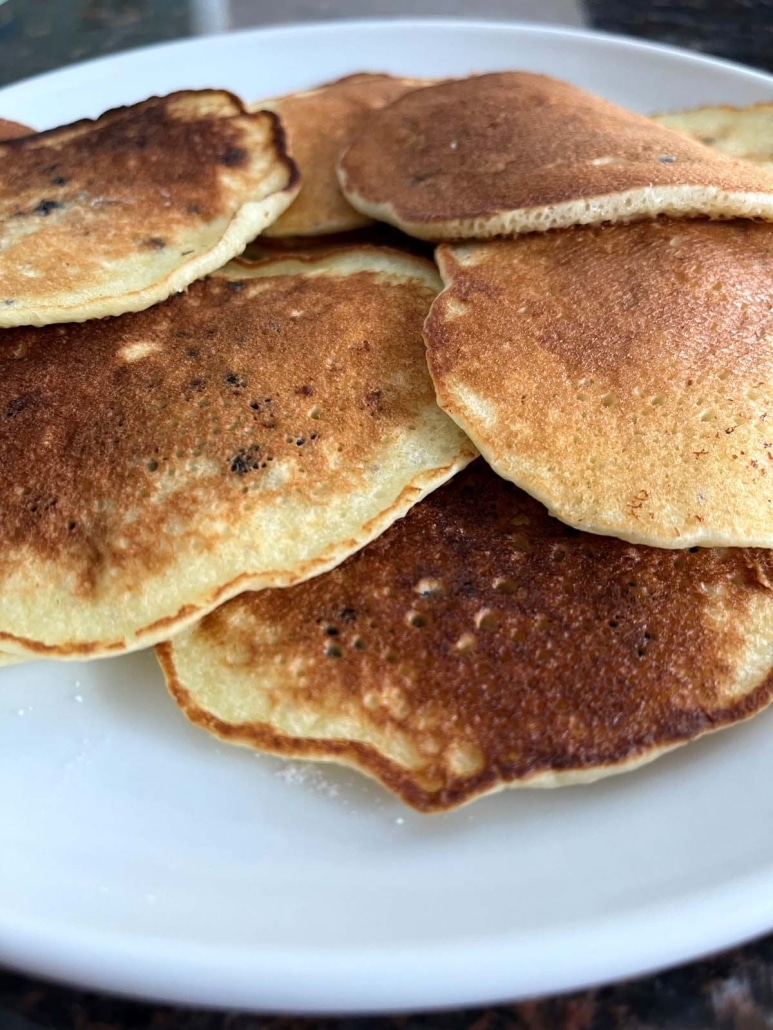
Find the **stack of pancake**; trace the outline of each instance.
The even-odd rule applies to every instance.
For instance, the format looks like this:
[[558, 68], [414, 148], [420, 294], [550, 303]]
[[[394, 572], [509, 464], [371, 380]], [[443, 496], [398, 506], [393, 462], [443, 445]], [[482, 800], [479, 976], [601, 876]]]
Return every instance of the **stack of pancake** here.
[[170, 690], [189, 719], [227, 740], [283, 755], [341, 762], [363, 769], [420, 811], [443, 811], [503, 786], [585, 782], [644, 763], [675, 746], [753, 715], [773, 699], [773, 398], [773, 171], [703, 143], [687, 112], [681, 133], [545, 76], [512, 72], [432, 84], [363, 73], [306, 93], [251, 105], [219, 91], [177, 94], [65, 128], [0, 144], [0, 363], [0, 416], [7, 420], [0, 461], [0, 645], [10, 659], [100, 657], [154, 644]]

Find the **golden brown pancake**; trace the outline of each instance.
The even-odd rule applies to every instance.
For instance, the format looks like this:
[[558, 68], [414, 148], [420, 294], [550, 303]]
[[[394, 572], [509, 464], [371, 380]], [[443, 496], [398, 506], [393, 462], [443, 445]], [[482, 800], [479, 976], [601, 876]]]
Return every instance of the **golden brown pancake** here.
[[139, 648], [161, 640], [242, 589], [285, 585], [327, 570], [379, 533], [474, 456], [472, 445], [436, 405], [424, 357], [420, 326], [440, 285], [434, 265], [406, 255], [364, 248], [314, 260], [235, 264], [149, 310], [99, 322], [6, 330], [0, 336], [0, 650], [64, 658], [93, 657]]
[[425, 328], [429, 364], [440, 404], [470, 436], [493, 467], [546, 504], [552, 514], [581, 529], [663, 547], [773, 545], [773, 226], [763, 222], [665, 221], [581, 228], [505, 241], [437, 248], [438, 263], [447, 288], [434, 304]]
[[253, 111], [268, 109], [279, 115], [287, 132], [292, 153], [300, 168], [303, 178], [301, 193], [291, 206], [266, 232], [271, 237], [311, 236], [344, 232], [370, 224], [371, 219], [352, 208], [341, 193], [336, 174], [336, 163], [341, 151], [355, 133], [361, 129], [372, 111], [425, 84], [422, 80], [405, 79], [383, 74], [360, 73], [348, 76], [312, 90], [254, 103], [250, 106]]
[[284, 149], [283, 134], [275, 114], [249, 114], [237, 97], [222, 91], [181, 92], [108, 112], [95, 121], [86, 121], [0, 144], [0, 327], [76, 321], [140, 310], [158, 302], [226, 263], [285, 209], [299, 190], [297, 171]]
[[732, 157], [747, 160], [773, 168], [773, 103], [759, 103], [746, 107], [735, 107], [728, 105], [708, 106], [656, 115], [653, 120], [664, 126], [685, 134]]
[[422, 812], [446, 810], [505, 786], [553, 786], [584, 782], [637, 767], [676, 746], [755, 714], [773, 698], [773, 556], [767, 551], [721, 549], [680, 552], [632, 546], [611, 538], [579, 534], [549, 516], [538, 503], [478, 462], [421, 503], [383, 535], [332, 572], [287, 590], [242, 594], [157, 650], [173, 696], [189, 719], [223, 739], [289, 757], [320, 759], [351, 765], [374, 777]]
[[34, 134], [35, 130], [21, 123], [6, 119], [0, 117], [0, 140], [16, 138]]
[[503, 72], [443, 83], [410, 93], [368, 117], [366, 126], [341, 157], [338, 176], [348, 202], [366, 215], [391, 223], [411, 235], [434, 240], [486, 238], [581, 224], [648, 218], [658, 215], [773, 218], [773, 174], [727, 157], [652, 121], [566, 83], [545, 76], [522, 72]]

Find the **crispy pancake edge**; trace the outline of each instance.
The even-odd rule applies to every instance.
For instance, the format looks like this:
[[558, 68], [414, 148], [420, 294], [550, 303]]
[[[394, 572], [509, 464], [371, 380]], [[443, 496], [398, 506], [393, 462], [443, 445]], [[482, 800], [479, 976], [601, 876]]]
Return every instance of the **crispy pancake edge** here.
[[[753, 717], [773, 700], [773, 672], [768, 654], [773, 603], [765, 564], [752, 552], [675, 557], [670, 552], [569, 533], [543, 511], [524, 535], [536, 537], [534, 558], [486, 553], [477, 561], [480, 532], [470, 528], [485, 481], [497, 478], [479, 462], [442, 490], [462, 488], [467, 497], [442, 516], [443, 504], [410, 515], [390, 530], [391, 538], [373, 544], [373, 564], [366, 549], [332, 574], [328, 596], [320, 582], [299, 587], [287, 604], [273, 591], [253, 608], [248, 597], [209, 629], [181, 642], [178, 666], [175, 639], [156, 650], [170, 693], [190, 721], [223, 740], [289, 758], [328, 761], [350, 766], [376, 779], [421, 812], [444, 811], [505, 788], [559, 786], [586, 783], [637, 768], [686, 743]], [[493, 595], [500, 600], [502, 627], [481, 628], [481, 666], [442, 656], [478, 604], [489, 605]], [[402, 689], [405, 711], [371, 723], [367, 694]], [[298, 618], [304, 627], [294, 659], [311, 662], [309, 686], [274, 660], [299, 630]], [[224, 715], [206, 681], [227, 673], [235, 661], [231, 711], [242, 716]], [[571, 603], [563, 623], [561, 598], [571, 598], [576, 575], [594, 578], [594, 567], [602, 578], [588, 603]], [[674, 608], [691, 596], [700, 598], [694, 618], [677, 627], [659, 605], [675, 589]], [[612, 647], [611, 658], [585, 656], [579, 681], [572, 656], [588, 646], [584, 618], [594, 618], [593, 647]], [[482, 747], [481, 762], [459, 770], [448, 764], [446, 748], [466, 745]], [[668, 687], [639, 718], [638, 697], [667, 668]], [[250, 683], [267, 691], [265, 704], [279, 716], [248, 714]], [[505, 713], [528, 721], [502, 744], [491, 741]], [[544, 659], [544, 696], [538, 673], [524, 673], [542, 646], [543, 631], [556, 660]], [[439, 600], [416, 601], [416, 576], [440, 579]], [[719, 634], [709, 657], [692, 669], [689, 645]], [[518, 491], [513, 525], [519, 528], [538, 506]], [[300, 737], [279, 726], [296, 723], [294, 690], [298, 689], [298, 714], [306, 713], [310, 732]], [[391, 676], [383, 647], [405, 650], [405, 669]], [[432, 629], [399, 629], [416, 604]], [[514, 627], [525, 627], [533, 622], [524, 650], [506, 644]], [[426, 557], [420, 542], [429, 529], [438, 526], [439, 550]], [[434, 655], [440, 664], [439, 684], [422, 684]], [[318, 643], [340, 644], [338, 658], [315, 656]], [[452, 552], [458, 558], [445, 593], [442, 564]], [[500, 664], [509, 653], [515, 665], [511, 687], [505, 665], [500, 677], [491, 663]], [[332, 699], [325, 704], [325, 662], [332, 662]], [[405, 633], [429, 634], [413, 656]], [[719, 608], [702, 589], [703, 577], [719, 588]], [[566, 719], [574, 706], [587, 713], [576, 731]], [[505, 576], [503, 592], [495, 594], [485, 584], [489, 576]], [[400, 761], [402, 732], [418, 756]], [[438, 741], [439, 750], [423, 751], [422, 732]], [[521, 575], [525, 597], [506, 601]], [[508, 506], [497, 503], [496, 521], [508, 524]], [[403, 547], [407, 553], [405, 567], [389, 572]], [[531, 720], [536, 713], [546, 720], [537, 739]], [[455, 670], [455, 686], [446, 693], [443, 676]], [[515, 551], [521, 551], [520, 530], [509, 530]], [[648, 601], [654, 576], [665, 586]], [[609, 720], [613, 713], [623, 720], [618, 730]], [[466, 699], [466, 681], [479, 699]], [[566, 554], [566, 565], [557, 563], [556, 553]], [[339, 697], [343, 726], [336, 723]], [[343, 735], [352, 718], [355, 733]], [[195, 671], [202, 660], [207, 678]], [[432, 704], [446, 708], [433, 716]], [[383, 730], [387, 747], [377, 744]]]
[[[186, 718], [194, 725], [224, 742], [295, 761], [323, 762], [353, 769], [384, 787], [421, 814], [436, 815], [463, 808], [482, 798], [507, 790], [533, 788], [544, 789], [588, 785], [613, 775], [618, 775], [644, 767], [662, 756], [703, 736], [730, 728], [754, 717], [756, 710], [746, 716], [706, 730], [697, 737], [689, 737], [663, 745], [646, 754], [609, 765], [600, 765], [588, 770], [543, 771], [514, 782], [494, 782], [495, 774], [491, 771], [477, 784], [462, 791], [449, 791], [441, 798], [418, 787], [401, 765], [386, 758], [372, 745], [346, 740], [319, 740], [291, 737], [274, 731], [264, 725], [236, 727], [221, 720], [196, 704], [177, 675], [171, 641], [156, 644], [155, 653], [171, 696]], [[768, 687], [773, 693], [773, 676]]]

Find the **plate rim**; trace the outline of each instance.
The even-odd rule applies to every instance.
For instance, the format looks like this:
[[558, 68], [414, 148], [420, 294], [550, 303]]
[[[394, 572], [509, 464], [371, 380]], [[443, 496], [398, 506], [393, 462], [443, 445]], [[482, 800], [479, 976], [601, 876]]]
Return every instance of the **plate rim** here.
[[179, 50], [205, 48], [214, 41], [240, 40], [255, 36], [261, 37], [309, 34], [333, 34], [338, 30], [377, 30], [404, 28], [426, 30], [443, 29], [485, 32], [495, 29], [520, 34], [546, 35], [574, 40], [581, 39], [667, 57], [709, 68], [720, 67], [773, 88], [773, 73], [724, 58], [686, 49], [678, 46], [585, 27], [565, 26], [528, 21], [437, 16], [433, 17], [408, 17], [346, 18], [282, 23], [203, 35], [193, 35], [121, 50], [115, 53], [87, 59], [27, 77], [0, 87], [0, 104], [15, 94], [34, 87], [50, 85], [58, 78], [76, 76], [117, 63], [131, 62], [139, 57], [173, 52]]
[[[3, 961], [23, 974], [145, 1002], [256, 1013], [267, 1012], [304, 1016], [381, 1015], [489, 1006], [595, 988], [631, 977], [645, 977], [743, 944], [773, 926], [773, 869], [745, 876], [708, 891], [712, 904], [726, 915], [721, 930], [717, 919], [708, 935], [697, 919], [684, 918], [674, 924], [669, 900], [654, 901], [627, 918], [625, 938], [652, 941], [643, 958], [641, 949], [627, 953], [621, 946], [619, 917], [608, 917], [565, 927], [559, 957], [574, 962], [574, 972], [555, 987], [555, 976], [541, 971], [531, 960], [531, 951], [541, 952], [540, 937], [555, 940], [551, 930], [514, 943], [506, 933], [475, 942], [475, 970], [470, 973], [471, 942], [379, 947], [335, 948], [204, 946], [166, 939], [127, 938], [90, 929], [50, 936], [42, 921], [28, 920], [20, 928], [0, 917], [0, 945], [6, 930], [14, 935], [20, 960]], [[452, 981], [452, 989], [440, 1000], [427, 1002], [423, 989], [415, 986], [416, 968], [432, 982]], [[679, 903], [682, 914], [705, 913], [707, 892], [697, 890]], [[170, 957], [170, 945], [185, 953], [189, 978], [184, 987], [173, 983], [181, 951]], [[512, 968], [528, 969], [529, 989], [512, 994]], [[395, 980], [414, 982], [398, 1003], [393, 1002]], [[667, 922], [671, 932], [666, 946], [652, 928], [661, 929]], [[379, 977], [375, 994], [372, 973], [377, 962]], [[73, 939], [79, 942], [75, 959], [66, 951], [73, 948]], [[112, 950], [104, 946], [114, 938], [119, 945]], [[336, 1001], [330, 999], [330, 985], [335, 985]], [[481, 966], [485, 975], [485, 987], [481, 988]], [[292, 1009], [286, 1003], [294, 995]]]

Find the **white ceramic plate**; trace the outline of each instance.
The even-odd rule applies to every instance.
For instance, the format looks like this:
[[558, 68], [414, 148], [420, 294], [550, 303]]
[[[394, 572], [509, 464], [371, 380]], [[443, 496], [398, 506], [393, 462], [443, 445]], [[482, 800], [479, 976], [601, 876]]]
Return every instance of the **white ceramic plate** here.
[[[151, 654], [85, 665], [38, 664], [0, 672], [0, 961], [47, 976], [139, 996], [250, 1009], [308, 1011], [376, 1011], [471, 1004], [557, 991], [646, 971], [717, 949], [773, 927], [773, 713], [675, 753], [640, 772], [584, 788], [500, 794], [446, 817], [420, 817], [354, 773], [290, 764], [222, 745], [185, 723], [168, 697]], [[276, 29], [190, 41], [100, 60], [0, 90], [0, 115], [44, 128], [180, 87], [226, 86], [251, 99], [302, 87], [354, 70], [386, 70], [413, 75], [441, 75], [523, 67], [553, 73], [643, 111], [715, 102], [746, 103], [773, 98], [773, 78], [672, 50], [584, 33], [500, 24], [393, 21]]]

